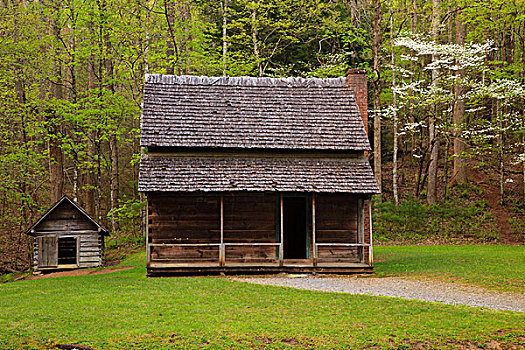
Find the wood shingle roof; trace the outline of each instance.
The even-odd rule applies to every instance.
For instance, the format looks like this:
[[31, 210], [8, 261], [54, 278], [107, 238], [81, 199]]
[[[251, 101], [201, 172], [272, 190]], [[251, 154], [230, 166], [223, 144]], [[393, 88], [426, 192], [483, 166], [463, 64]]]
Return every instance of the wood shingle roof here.
[[356, 151], [370, 150], [369, 142], [355, 100], [354, 92], [348, 86], [345, 78], [317, 79], [289, 78], [207, 77], [153, 75], [146, 75], [144, 91], [144, 104], [141, 131], [141, 145], [148, 147], [239, 148], [248, 149], [319, 150], [333, 150]]
[[143, 156], [140, 165], [139, 191], [178, 191], [182, 192], [207, 191], [281, 191], [345, 193], [370, 194], [376, 194], [380, 192], [367, 159], [323, 158], [258, 157], [231, 157], [211, 156], [177, 157], [151, 157]]

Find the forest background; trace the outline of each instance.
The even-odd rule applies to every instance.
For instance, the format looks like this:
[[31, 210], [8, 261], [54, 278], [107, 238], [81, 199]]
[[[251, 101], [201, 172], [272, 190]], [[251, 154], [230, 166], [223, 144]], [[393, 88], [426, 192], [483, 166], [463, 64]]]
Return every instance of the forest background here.
[[29, 238], [22, 233], [49, 205], [67, 193], [111, 230], [110, 246], [141, 245], [144, 199], [137, 192], [141, 103], [144, 74], [151, 73], [198, 75], [340, 77], [350, 68], [365, 69], [369, 80], [370, 137], [374, 150], [369, 157], [384, 194], [375, 200], [375, 234], [380, 243], [432, 243], [505, 242], [524, 243], [525, 230], [525, 0], [265, 0], [1, 0], [0, 11], [0, 274], [27, 268], [31, 252]]

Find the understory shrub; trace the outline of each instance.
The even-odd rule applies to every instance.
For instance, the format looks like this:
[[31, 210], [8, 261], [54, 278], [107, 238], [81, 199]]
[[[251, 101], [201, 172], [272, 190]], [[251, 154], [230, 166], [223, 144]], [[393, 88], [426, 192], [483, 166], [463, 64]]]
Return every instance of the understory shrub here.
[[491, 214], [486, 208], [486, 202], [482, 200], [469, 200], [465, 198], [457, 198], [432, 205], [428, 205], [413, 197], [406, 197], [396, 207], [394, 202], [375, 200], [373, 216], [374, 222], [374, 236], [378, 242], [421, 242], [425, 241], [442, 242], [467, 241], [486, 242], [496, 240], [498, 236], [494, 220]]

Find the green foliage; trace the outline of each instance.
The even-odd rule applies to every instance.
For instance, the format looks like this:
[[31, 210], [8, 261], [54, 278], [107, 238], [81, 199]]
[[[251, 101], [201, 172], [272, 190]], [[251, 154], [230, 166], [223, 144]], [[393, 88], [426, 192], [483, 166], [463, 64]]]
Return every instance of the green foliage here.
[[[140, 253], [122, 263], [132, 269], [105, 274], [43, 279], [2, 284], [0, 290], [0, 347], [8, 349], [48, 349], [58, 343], [78, 343], [98, 349], [194, 349], [203, 348], [226, 349], [306, 349], [361, 349], [368, 348], [391, 349], [422, 347], [436, 349], [459, 347], [469, 342], [484, 345], [496, 339], [505, 348], [523, 344], [521, 340], [525, 318], [522, 313], [497, 311], [392, 298], [309, 291], [244, 283], [217, 277], [187, 278], [145, 278], [145, 253]], [[385, 257], [390, 253], [385, 246], [379, 254]], [[394, 258], [394, 262], [404, 262]]]
[[119, 224], [119, 231], [115, 233], [118, 237], [114, 240], [109, 240], [108, 242], [110, 246], [116, 241], [119, 246], [137, 246], [143, 244], [144, 238], [140, 229], [140, 212], [147, 202], [142, 202], [137, 199], [129, 199], [120, 203], [119, 207], [115, 208], [113, 212], [108, 212], [107, 217], [108, 221], [111, 220], [112, 214], [113, 213], [115, 219]]
[[494, 225], [494, 220], [491, 215], [486, 209], [486, 203], [482, 201], [473, 201], [466, 195], [470, 192], [466, 190], [452, 200], [448, 200], [434, 205], [425, 204], [415, 197], [404, 198], [397, 207], [393, 202], [376, 200], [374, 204], [374, 236], [380, 242], [424, 242], [477, 241], [485, 242], [497, 239], [498, 235]]
[[509, 220], [513, 234], [517, 236], [519, 241], [523, 241], [525, 238], [525, 202], [515, 201], [509, 204], [511, 210], [513, 215]]

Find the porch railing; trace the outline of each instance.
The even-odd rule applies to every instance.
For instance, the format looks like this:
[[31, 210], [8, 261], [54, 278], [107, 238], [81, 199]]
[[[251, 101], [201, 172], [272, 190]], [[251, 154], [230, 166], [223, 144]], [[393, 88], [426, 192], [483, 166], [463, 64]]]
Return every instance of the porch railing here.
[[[281, 267], [284, 263], [283, 249], [283, 244], [276, 242], [277, 243], [267, 242], [259, 243], [254, 243], [148, 243], [148, 256], [151, 256], [151, 254], [156, 247], [185, 247], [189, 248], [194, 247], [196, 248], [201, 247], [214, 247], [218, 248], [217, 259], [217, 264], [220, 266], [225, 266], [228, 260], [226, 247], [261, 247], [266, 246], [273, 247], [277, 247], [279, 254], [276, 253], [276, 260], [278, 260]], [[317, 257], [318, 248], [325, 247], [354, 247], [363, 249], [360, 253], [361, 258], [361, 262], [363, 262], [365, 248], [370, 248], [371, 244], [361, 243], [314, 243], [312, 251], [316, 251], [316, 256], [311, 259], [313, 266], [317, 265], [318, 255]], [[166, 258], [157, 258], [153, 261], [172, 260], [185, 260], [181, 258], [174, 259]], [[187, 259], [187, 263], [191, 261], [191, 259]]]

